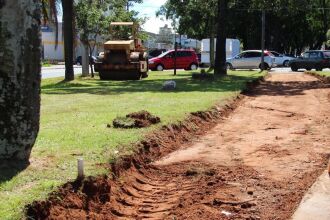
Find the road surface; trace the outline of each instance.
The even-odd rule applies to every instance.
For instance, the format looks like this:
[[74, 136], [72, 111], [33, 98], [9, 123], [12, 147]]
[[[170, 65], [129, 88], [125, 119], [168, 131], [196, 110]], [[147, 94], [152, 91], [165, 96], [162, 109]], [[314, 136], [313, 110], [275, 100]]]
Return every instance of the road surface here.
[[[42, 74], [42, 79], [51, 78], [60, 77], [64, 77], [65, 75], [65, 66], [63, 65], [52, 65], [54, 66], [46, 67], [42, 67], [41, 76]], [[74, 65], [74, 73], [77, 74], [81, 74], [82, 72], [82, 67], [80, 66]]]

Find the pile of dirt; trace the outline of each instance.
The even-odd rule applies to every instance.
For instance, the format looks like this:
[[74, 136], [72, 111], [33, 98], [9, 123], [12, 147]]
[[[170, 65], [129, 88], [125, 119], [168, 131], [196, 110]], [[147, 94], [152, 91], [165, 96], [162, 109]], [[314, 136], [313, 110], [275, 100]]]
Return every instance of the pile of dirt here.
[[156, 116], [154, 116], [148, 112], [143, 110], [144, 111], [141, 111], [133, 113], [126, 115], [126, 117], [118, 117], [113, 120], [113, 126], [116, 128], [126, 128], [124, 129], [133, 128], [141, 128], [148, 127], [154, 124], [160, 123], [160, 118]]
[[[87, 215], [81, 210], [89, 210], [97, 209], [97, 207], [110, 201], [111, 184], [111, 179], [106, 176], [96, 178], [94, 177], [89, 177], [84, 180], [77, 180], [73, 182], [70, 182], [61, 187], [58, 192], [50, 194], [48, 201], [36, 202], [32, 203], [27, 210], [26, 215], [28, 219], [68, 219], [75, 218], [86, 219]], [[67, 209], [64, 212], [63, 208]]]

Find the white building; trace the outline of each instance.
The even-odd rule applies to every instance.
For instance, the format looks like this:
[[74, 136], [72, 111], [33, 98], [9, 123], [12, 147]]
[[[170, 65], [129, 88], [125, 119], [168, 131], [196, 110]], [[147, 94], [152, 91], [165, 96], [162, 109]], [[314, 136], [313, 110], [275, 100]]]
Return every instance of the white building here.
[[[230, 58], [235, 56], [240, 53], [240, 41], [237, 39], [226, 39], [226, 58]], [[210, 64], [210, 39], [204, 39], [202, 40], [201, 53], [201, 62], [204, 64]], [[214, 39], [214, 47], [215, 45], [214, 51], [215, 49], [214, 54], [216, 51], [216, 39]]]
[[[41, 27], [42, 41], [42, 50], [43, 52], [42, 57], [44, 60], [57, 61], [64, 61], [64, 44], [62, 28], [62, 22], [58, 22], [58, 38], [57, 47], [56, 44], [56, 31], [54, 25], [45, 25]], [[74, 58], [78, 58], [77, 57], [82, 55], [84, 49], [82, 44], [80, 41], [78, 36], [77, 35], [76, 42], [76, 43], [74, 51]], [[94, 56], [98, 54], [99, 52], [103, 51], [103, 39], [100, 38], [97, 40], [97, 44], [94, 50], [93, 56], [94, 54]]]
[[62, 30], [62, 23], [58, 23], [58, 38], [57, 47], [56, 44], [56, 33], [55, 28], [49, 25], [41, 27], [42, 37], [42, 52], [43, 50], [42, 58], [45, 60], [63, 61], [64, 59], [64, 46]]
[[192, 39], [187, 37], [187, 35], [181, 35], [181, 38], [180, 36], [176, 36], [176, 42], [182, 45], [180, 46], [183, 48], [192, 49], [196, 49], [194, 50], [199, 51], [201, 48], [201, 41], [200, 41], [196, 39]]
[[174, 34], [172, 30], [172, 28], [168, 27], [168, 25], [163, 26], [165, 27], [160, 27], [157, 39], [157, 48], [160, 49], [173, 49], [174, 47]]

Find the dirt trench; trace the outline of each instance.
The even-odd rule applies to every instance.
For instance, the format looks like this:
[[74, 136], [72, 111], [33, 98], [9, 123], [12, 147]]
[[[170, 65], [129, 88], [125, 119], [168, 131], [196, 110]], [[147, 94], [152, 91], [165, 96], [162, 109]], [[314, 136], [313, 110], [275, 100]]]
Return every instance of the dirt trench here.
[[180, 126], [167, 128], [140, 146], [142, 150], [138, 156], [124, 158], [112, 168], [115, 174], [114, 178], [106, 177], [90, 178], [81, 182], [68, 183], [46, 201], [33, 203], [28, 209], [28, 216], [38, 219], [193, 219], [289, 219], [295, 210], [304, 194], [316, 179], [326, 168], [330, 150], [330, 84], [322, 82], [311, 76], [302, 74], [273, 74], [270, 78], [230, 106], [221, 110], [191, 115], [191, 122]]

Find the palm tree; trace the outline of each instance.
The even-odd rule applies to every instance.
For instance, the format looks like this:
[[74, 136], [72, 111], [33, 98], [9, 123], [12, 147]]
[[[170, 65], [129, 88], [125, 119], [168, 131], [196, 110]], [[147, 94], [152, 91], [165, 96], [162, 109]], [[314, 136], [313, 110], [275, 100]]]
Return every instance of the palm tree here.
[[226, 63], [226, 13], [228, 6], [228, 0], [218, 0], [218, 15], [217, 34], [216, 55], [215, 69], [214, 73], [217, 74], [221, 75], [225, 75], [227, 74]]
[[74, 80], [73, 58], [74, 48], [74, 0], [42, 0], [42, 5], [43, 15], [45, 20], [54, 20], [56, 28], [56, 42], [58, 34], [57, 27], [57, 19], [58, 13], [57, 6], [62, 5], [63, 13], [63, 22], [64, 44], [65, 67], [65, 80], [68, 81]]
[[65, 63], [65, 80], [68, 81], [74, 80], [73, 58], [74, 48], [74, 4], [73, 0], [61, 0], [62, 2], [63, 14], [63, 22], [64, 42]]
[[41, 11], [38, 1], [28, 0], [17, 0], [15, 1], [1, 1], [0, 9], [0, 82], [0, 160], [2, 164], [13, 166], [20, 163], [28, 164], [30, 154], [39, 130], [40, 106], [40, 91], [41, 65], [40, 61], [41, 57], [41, 41], [39, 33], [40, 29], [40, 17]]

